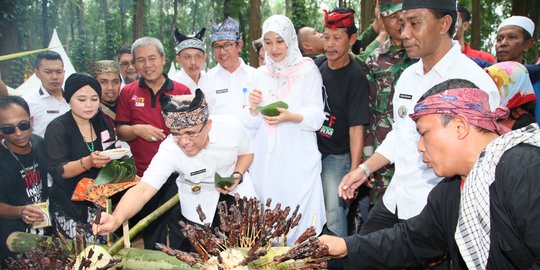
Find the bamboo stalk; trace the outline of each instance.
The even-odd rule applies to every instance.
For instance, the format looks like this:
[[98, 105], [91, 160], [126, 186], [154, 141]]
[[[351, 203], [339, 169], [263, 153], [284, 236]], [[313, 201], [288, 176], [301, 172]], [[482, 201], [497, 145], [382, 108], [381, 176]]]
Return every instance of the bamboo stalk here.
[[[147, 216], [141, 220], [130, 230], [128, 235], [129, 239], [132, 239], [143, 230], [152, 222], [172, 207], [179, 202], [179, 195], [177, 194], [162, 205]], [[115, 242], [108, 250], [111, 255], [112, 256], [116, 255], [124, 246], [124, 236], [123, 236]]]
[[56, 46], [58, 47], [40, 49], [22, 52], [5, 55], [0, 56], [0, 61], [7, 60], [24, 56], [32, 54], [41, 52], [58, 48], [63, 47], [61, 46]]

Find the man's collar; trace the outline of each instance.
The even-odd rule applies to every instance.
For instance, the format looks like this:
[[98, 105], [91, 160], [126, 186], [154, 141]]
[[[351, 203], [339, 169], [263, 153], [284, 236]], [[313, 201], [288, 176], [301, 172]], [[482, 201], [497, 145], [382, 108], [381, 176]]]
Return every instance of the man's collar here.
[[[160, 91], [162, 90], [165, 91], [171, 90], [175, 87], [174, 86], [172, 82], [165, 73], [163, 73], [161, 74], [165, 77], [165, 81], [159, 90]], [[146, 83], [146, 82], [142, 76], [139, 80], [139, 87], [144, 88], [146, 88], [150, 89], [150, 88]]]
[[[461, 51], [461, 47], [458, 41], [452, 41], [452, 45], [453, 45], [450, 49], [433, 67], [427, 74], [433, 72], [437, 72], [440, 76], [444, 76], [450, 68], [451, 61], [452, 61], [457, 57], [462, 54]], [[425, 76], [424, 72], [422, 59], [420, 59], [418, 67], [415, 71], [417, 73]]]
[[51, 97], [50, 93], [48, 91], [43, 85], [41, 85], [38, 94], [39, 92], [39, 96], [43, 99], [45, 99]]
[[230, 72], [221, 66], [221, 64], [219, 64], [217, 65], [218, 69], [218, 71], [222, 72], [226, 72], [231, 74], [236, 72], [240, 69], [244, 70], [245, 72], [245, 67], [247, 66], [241, 57], [238, 57], [239, 61], [240, 61], [240, 65], [234, 70], [236, 71]]

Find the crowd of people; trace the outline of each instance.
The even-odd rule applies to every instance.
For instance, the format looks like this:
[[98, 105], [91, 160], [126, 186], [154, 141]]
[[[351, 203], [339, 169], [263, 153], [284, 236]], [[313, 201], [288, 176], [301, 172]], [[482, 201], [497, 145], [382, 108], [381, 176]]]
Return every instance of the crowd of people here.
[[[165, 243], [173, 248], [190, 251], [194, 249], [181, 232], [180, 222], [218, 227], [217, 202], [233, 203], [236, 194], [295, 208], [303, 215], [300, 223], [283, 238], [283, 244], [293, 244], [307, 227], [314, 226], [321, 242], [329, 247], [330, 254], [339, 258], [332, 267], [358, 269], [448, 268], [455, 269], [523, 269], [539, 267], [540, 250], [539, 185], [535, 180], [540, 174], [540, 131], [538, 127], [536, 93], [540, 91], [540, 65], [525, 63], [524, 54], [533, 45], [534, 23], [524, 16], [506, 17], [496, 30], [495, 55], [472, 49], [464, 39], [472, 15], [454, 0], [378, 0], [375, 20], [363, 33], [357, 33], [354, 10], [345, 7], [324, 12], [324, 33], [307, 26], [296, 29], [288, 17], [276, 14], [263, 21], [261, 37], [252, 43], [259, 57], [256, 69], [239, 58], [243, 45], [239, 24], [232, 17], [210, 27], [211, 48], [205, 48], [206, 27], [191, 36], [174, 30], [176, 59], [182, 69], [170, 78], [162, 71], [167, 58], [160, 40], [146, 36], [118, 49], [116, 59], [95, 61], [85, 73], [74, 73], [64, 80], [63, 59], [51, 50], [37, 54], [34, 72], [43, 85], [27, 96], [0, 96], [0, 259], [15, 255], [7, 250], [5, 241], [10, 232], [19, 231], [44, 235], [59, 234], [72, 239], [82, 230], [87, 241], [104, 243], [106, 235], [117, 232], [123, 224], [136, 222], [177, 194], [180, 201], [143, 231], [144, 249], [155, 249], [155, 243]], [[82, 179], [94, 179], [112, 160], [101, 152], [121, 147], [130, 149], [140, 182], [117, 196], [113, 213], [100, 213], [99, 223], [92, 224], [99, 210], [92, 202], [71, 200], [77, 185]], [[207, 56], [211, 53], [218, 65], [206, 70]], [[228, 185], [215, 185], [217, 176], [232, 178]], [[37, 226], [42, 220], [50, 218], [49, 226]], [[206, 215], [202, 220], [197, 205]]]

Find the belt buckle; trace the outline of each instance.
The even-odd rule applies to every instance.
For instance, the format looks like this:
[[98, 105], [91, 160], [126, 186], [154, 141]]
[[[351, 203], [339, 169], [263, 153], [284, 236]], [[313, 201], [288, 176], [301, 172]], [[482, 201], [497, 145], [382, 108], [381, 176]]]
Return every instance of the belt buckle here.
[[191, 187], [192, 192], [199, 192], [201, 189], [201, 185], [199, 184], [193, 184]]

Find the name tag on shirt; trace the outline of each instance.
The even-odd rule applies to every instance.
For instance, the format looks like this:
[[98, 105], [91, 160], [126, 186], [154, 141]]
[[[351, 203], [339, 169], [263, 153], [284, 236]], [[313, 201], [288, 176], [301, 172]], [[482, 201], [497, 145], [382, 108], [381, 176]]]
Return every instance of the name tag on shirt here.
[[216, 94], [221, 94], [229, 92], [228, 91], [228, 89], [226, 88], [224, 89], [222, 89], [216, 90]]
[[190, 176], [193, 176], [207, 172], [206, 171], [206, 169], [200, 169], [202, 170], [198, 170], [190, 173]]
[[59, 112], [59, 110], [47, 110], [47, 112], [46, 110], [47, 114], [58, 114]]
[[401, 94], [400, 93], [399, 98], [411, 100], [412, 99], [412, 95], [405, 94]]

